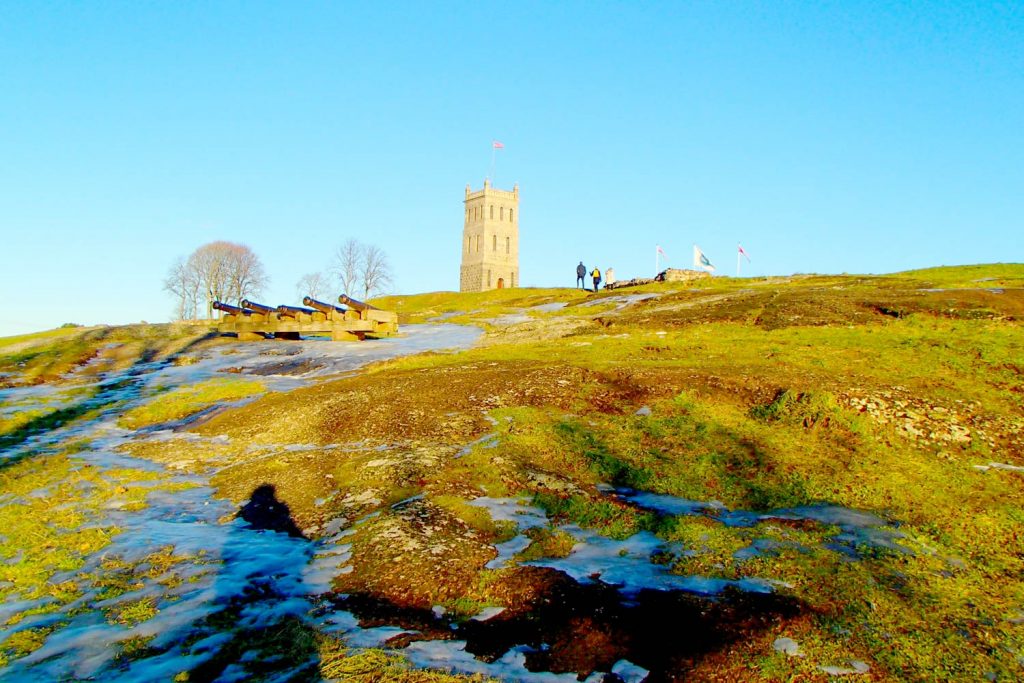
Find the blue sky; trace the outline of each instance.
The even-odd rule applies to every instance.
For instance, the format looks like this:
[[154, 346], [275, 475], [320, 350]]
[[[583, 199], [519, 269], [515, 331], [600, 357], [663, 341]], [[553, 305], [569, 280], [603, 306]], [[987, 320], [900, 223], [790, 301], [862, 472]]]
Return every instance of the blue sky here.
[[737, 241], [753, 258], [744, 275], [895, 271], [932, 265], [1024, 261], [1024, 4], [896, 2], [446, 3], [105, 3], [0, 3], [0, 225], [3, 253], [0, 287], [0, 336], [68, 323], [166, 321], [173, 306], [161, 283], [173, 260], [217, 238], [247, 243], [262, 258], [271, 277], [268, 304], [294, 302], [298, 277], [328, 265], [332, 250], [350, 236], [379, 245], [391, 257], [397, 293], [457, 289], [464, 186], [478, 188], [489, 171], [492, 139], [503, 141], [495, 172], [498, 187], [520, 183], [521, 281], [524, 286], [574, 286], [574, 264], [614, 266], [619, 277], [652, 275], [655, 244], [661, 244], [673, 266], [688, 267], [693, 243], [699, 244], [723, 274], [734, 274]]

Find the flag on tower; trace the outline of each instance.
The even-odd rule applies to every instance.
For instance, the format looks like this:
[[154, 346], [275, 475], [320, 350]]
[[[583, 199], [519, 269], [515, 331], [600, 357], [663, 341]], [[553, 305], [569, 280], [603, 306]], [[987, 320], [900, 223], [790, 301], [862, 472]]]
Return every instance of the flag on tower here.
[[738, 245], [738, 253], [743, 255], [746, 258], [748, 262], [750, 262], [750, 258], [748, 254], [745, 251], [739, 243]]
[[660, 246], [661, 245], [656, 245], [657, 254], [658, 252], [661, 256], [665, 256], [667, 260], [667, 256], [663, 250]]
[[503, 149], [504, 147], [503, 143], [499, 141], [495, 140], [492, 143], [493, 150], [494, 149]]
[[697, 268], [703, 269], [709, 272], [713, 272], [715, 268], [699, 247], [695, 243], [694, 248], [694, 267]]

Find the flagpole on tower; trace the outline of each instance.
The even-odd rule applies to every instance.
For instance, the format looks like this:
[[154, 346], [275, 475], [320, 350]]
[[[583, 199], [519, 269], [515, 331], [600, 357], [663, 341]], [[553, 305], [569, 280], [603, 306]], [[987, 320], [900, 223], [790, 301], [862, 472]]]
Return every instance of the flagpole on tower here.
[[490, 179], [492, 187], [496, 185], [496, 150], [505, 148], [502, 142], [496, 140], [492, 140], [492, 155]]
[[737, 259], [737, 278], [741, 277], [740, 276], [741, 258], [741, 251], [738, 244]]

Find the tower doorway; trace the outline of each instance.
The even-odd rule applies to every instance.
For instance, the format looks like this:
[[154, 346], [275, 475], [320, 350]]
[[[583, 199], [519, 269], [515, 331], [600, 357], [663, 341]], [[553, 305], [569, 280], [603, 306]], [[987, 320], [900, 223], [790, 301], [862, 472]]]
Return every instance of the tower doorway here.
[[504, 279], [502, 278], [498, 278], [497, 283], [497, 289], [503, 289], [504, 287]]

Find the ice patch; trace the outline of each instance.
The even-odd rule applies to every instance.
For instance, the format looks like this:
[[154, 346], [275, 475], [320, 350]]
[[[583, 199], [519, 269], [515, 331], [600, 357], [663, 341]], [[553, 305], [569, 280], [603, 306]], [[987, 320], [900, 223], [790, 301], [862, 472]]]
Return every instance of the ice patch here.
[[974, 468], [983, 470], [992, 469], [999, 469], [1009, 471], [1024, 472], [1024, 467], [995, 462], [989, 462], [988, 465], [975, 465]]
[[866, 663], [860, 660], [850, 660], [850, 667], [828, 666], [819, 666], [820, 670], [831, 676], [861, 675], [870, 671], [870, 666]]
[[378, 648], [382, 646], [390, 639], [403, 634], [417, 634], [418, 631], [399, 628], [399, 627], [384, 626], [367, 629], [355, 629], [347, 633], [344, 637], [347, 645], [351, 648]]
[[641, 294], [622, 295], [602, 297], [580, 303], [579, 307], [613, 304], [617, 304], [616, 310], [621, 310], [633, 304], [651, 299], [657, 298], [661, 295], [657, 293], [639, 293]]
[[427, 322], [432, 323], [444, 322], [449, 319], [463, 315], [466, 313], [462, 311], [449, 311], [427, 319]]
[[620, 660], [613, 665], [611, 673], [615, 674], [626, 683], [641, 683], [646, 679], [650, 672], [649, 671], [626, 660]]
[[864, 545], [906, 553], [909, 549], [895, 542], [904, 535], [891, 527], [887, 521], [872, 513], [833, 505], [802, 506], [763, 513], [740, 510], [730, 510], [718, 501], [705, 502], [617, 487], [616, 492], [622, 500], [640, 508], [668, 515], [706, 516], [730, 527], [752, 527], [763, 522], [773, 520], [811, 520], [823, 525], [839, 527], [842, 532], [833, 537], [832, 549], [854, 556], [858, 546]]
[[643, 590], [682, 591], [705, 595], [718, 595], [729, 585], [748, 592], [769, 593], [773, 591], [773, 584], [766, 579], [750, 578], [735, 580], [672, 574], [661, 565], [651, 563], [650, 558], [656, 552], [673, 551], [680, 554], [683, 549], [674, 544], [669, 544], [648, 532], [640, 532], [622, 541], [617, 541], [571, 525], [562, 528], [579, 541], [566, 558], [552, 558], [527, 562], [527, 565], [553, 568], [564, 572], [581, 584], [597, 581], [617, 587], [625, 595], [633, 595]]
[[519, 553], [527, 549], [532, 542], [530, 538], [524, 535], [520, 534], [509, 540], [494, 546], [498, 553], [496, 557], [485, 565], [487, 569], [501, 569], [507, 566], [514, 558]]
[[479, 660], [465, 650], [466, 645], [465, 641], [436, 640], [434, 641], [418, 641], [411, 643], [401, 651], [415, 667], [443, 669], [462, 674], [479, 674], [496, 678], [500, 680], [521, 681], [525, 683], [576, 683], [578, 677], [572, 673], [557, 674], [549, 672], [532, 672], [527, 669], [525, 653], [532, 651], [528, 646], [517, 646], [508, 651], [499, 659], [489, 664]]
[[799, 644], [793, 639], [786, 637], [779, 637], [773, 643], [773, 649], [777, 652], [783, 653], [789, 656], [803, 656], [800, 652]]
[[520, 498], [502, 498], [480, 497], [471, 501], [467, 504], [486, 509], [494, 521], [508, 521], [513, 522], [522, 530], [538, 527], [548, 526], [548, 520], [545, 512], [540, 508], [528, 505], [526, 499]]
[[484, 608], [481, 612], [470, 618], [475, 621], [486, 621], [506, 611], [506, 607], [495, 606]]
[[530, 322], [534, 319], [530, 315], [523, 313], [514, 313], [512, 314], [506, 314], [484, 321], [496, 326], [508, 326]]
[[541, 312], [552, 312], [560, 310], [567, 306], [567, 302], [551, 302], [551, 303], [536, 305], [531, 307], [529, 310]]
[[[469, 454], [478, 445], [486, 449], [495, 448], [498, 444], [498, 435], [495, 433], [488, 433], [476, 440], [465, 445], [456, 453], [455, 458], [462, 458]], [[494, 424], [498, 424], [495, 420]]]

